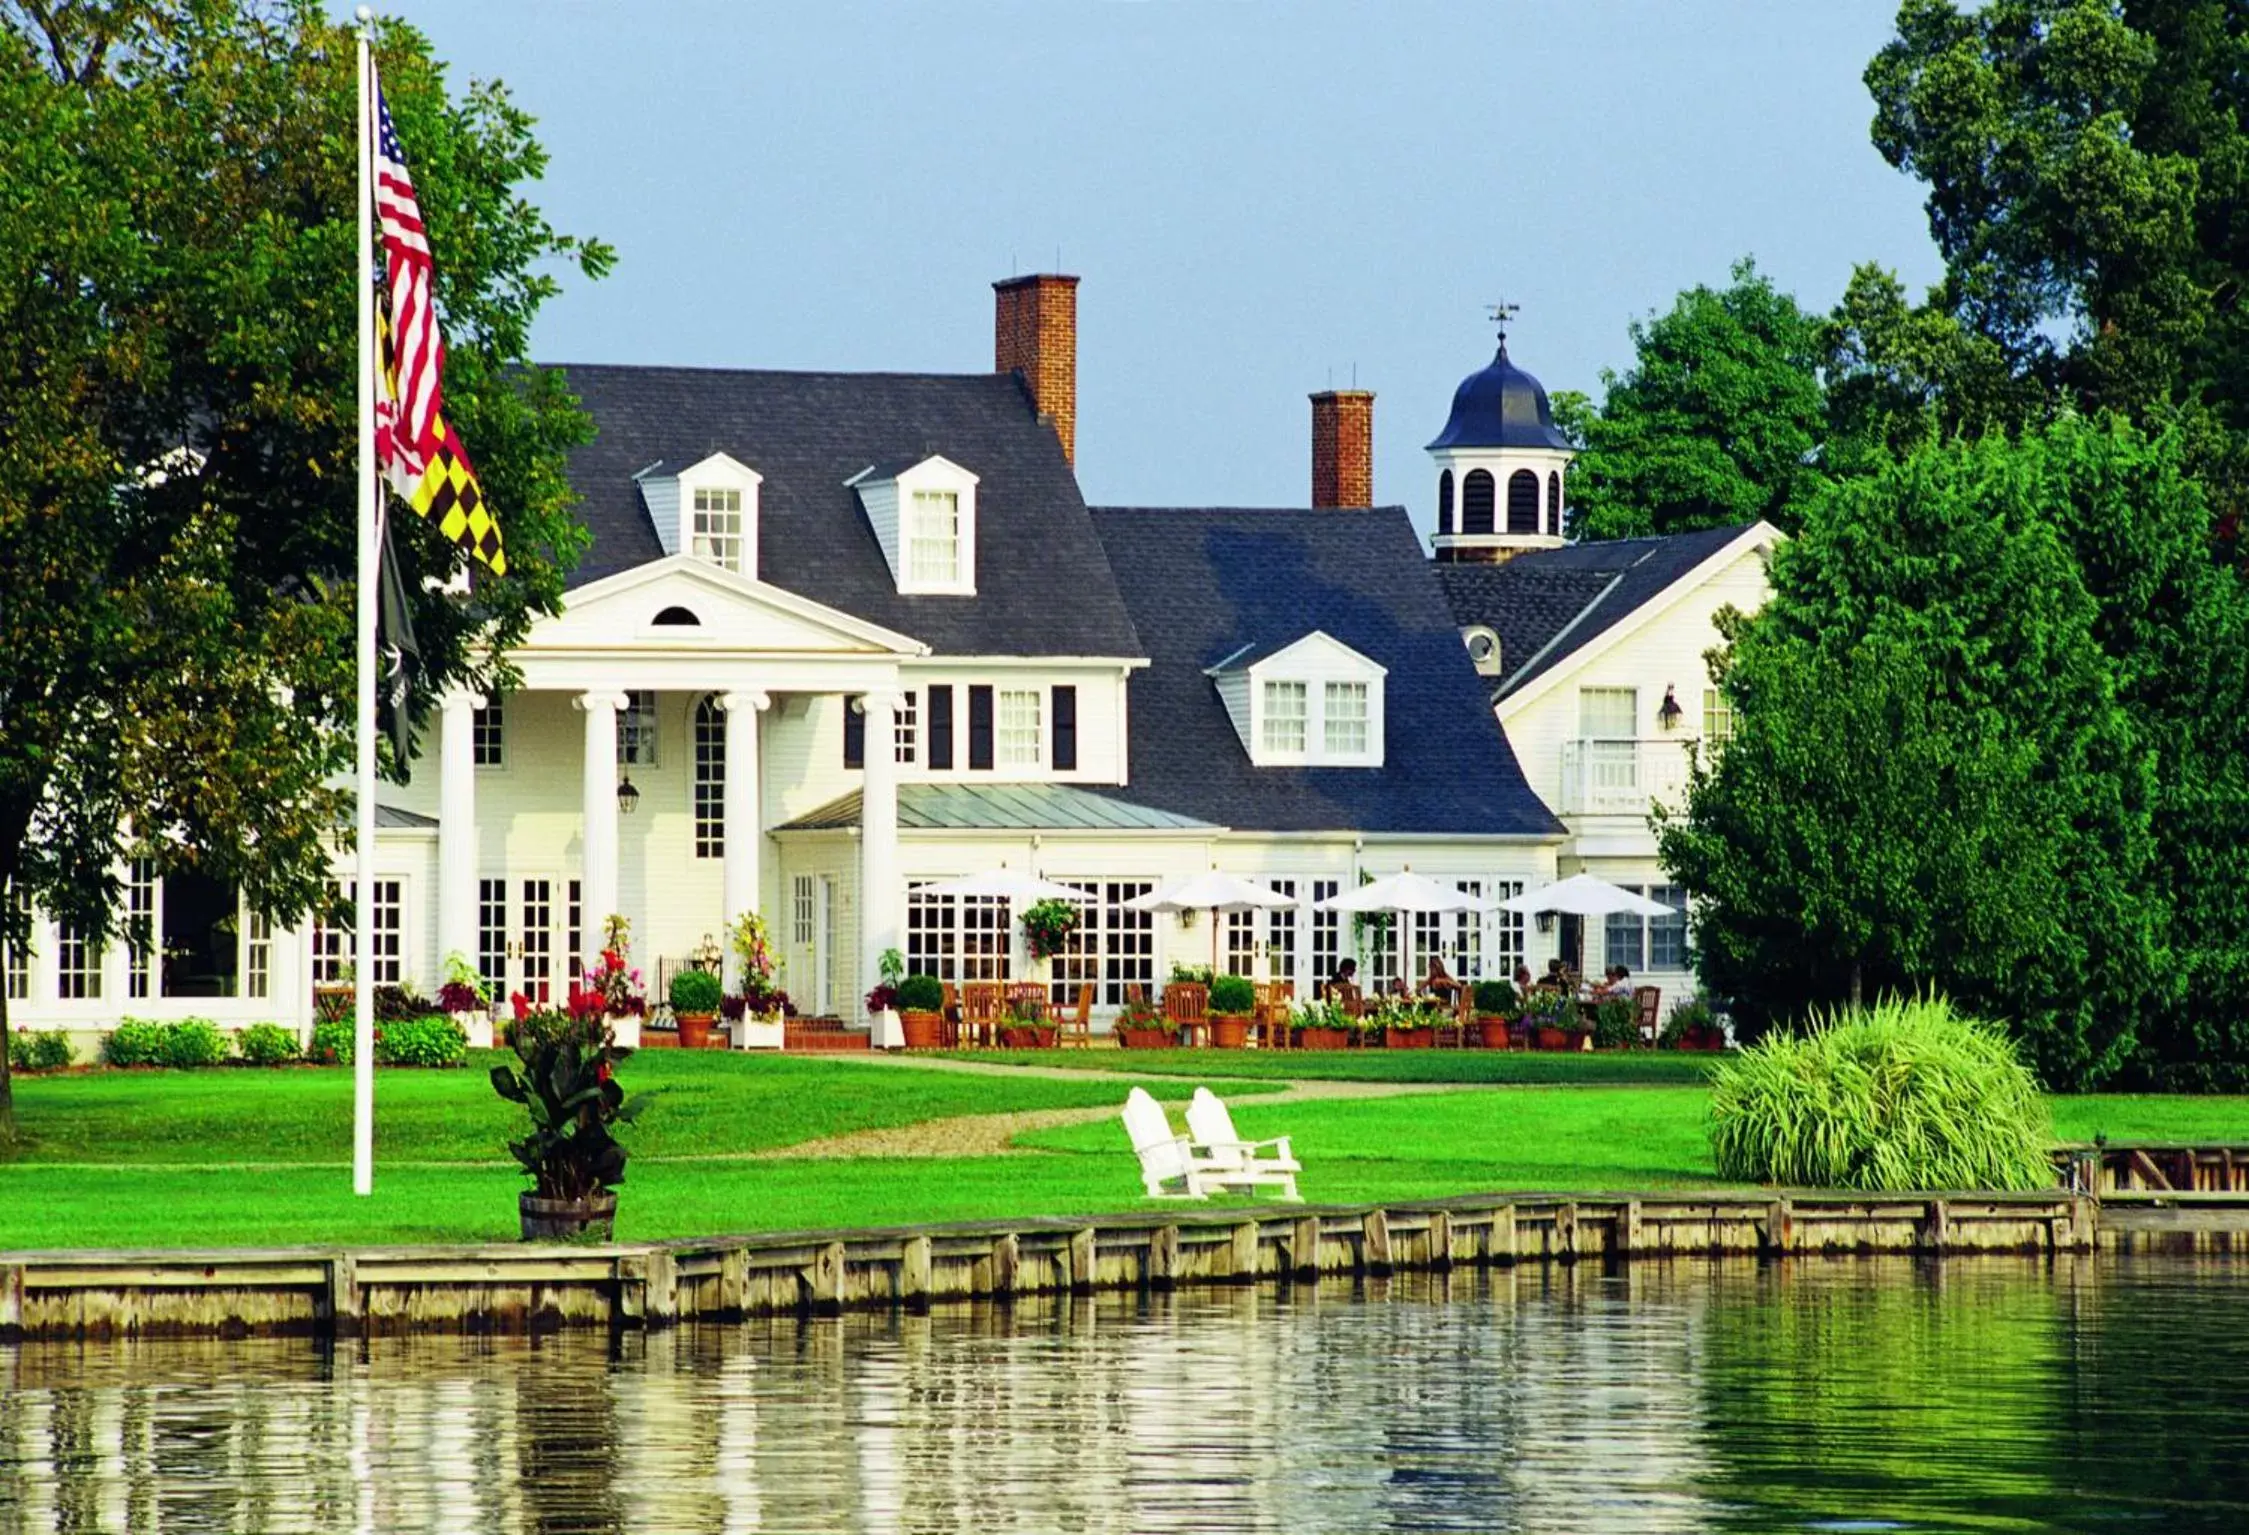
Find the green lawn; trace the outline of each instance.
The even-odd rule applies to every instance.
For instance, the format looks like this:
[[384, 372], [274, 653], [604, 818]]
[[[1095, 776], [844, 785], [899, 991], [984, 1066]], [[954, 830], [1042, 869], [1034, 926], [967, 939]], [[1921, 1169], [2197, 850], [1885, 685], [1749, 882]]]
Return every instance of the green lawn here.
[[[512, 1240], [518, 1174], [497, 1159], [510, 1119], [481, 1072], [384, 1072], [378, 1080], [382, 1146], [375, 1197], [355, 1200], [347, 1182], [350, 1073], [340, 1070], [191, 1073], [103, 1073], [19, 1081], [19, 1108], [29, 1143], [0, 1173], [0, 1249]], [[663, 1093], [644, 1124], [627, 1133], [636, 1151], [621, 1198], [619, 1233], [624, 1239], [959, 1219], [1105, 1213], [1140, 1203], [1136, 1167], [1114, 1118], [1021, 1136], [1032, 1155], [1000, 1157], [708, 1160], [842, 1133], [966, 1114], [1119, 1103], [1130, 1078], [947, 1073], [812, 1059], [646, 1052], [628, 1066], [631, 1082]], [[1704, 1133], [1699, 1085], [1604, 1085], [1580, 1075], [1566, 1092], [1536, 1084], [1369, 1099], [1325, 1099], [1261, 1106], [1254, 1095], [1276, 1084], [1224, 1079], [1259, 1056], [1151, 1053], [1089, 1061], [1142, 1071], [1158, 1094], [1176, 1100], [1193, 1084], [1147, 1068], [1175, 1065], [1230, 1097], [1245, 1135], [1292, 1135], [1308, 1199], [1339, 1202], [1393, 1200], [1504, 1189], [1590, 1192], [1713, 1185]], [[2097, 1096], [2053, 1100], [2059, 1139], [2249, 1140], [2249, 1099]]]
[[1700, 1084], [1723, 1057], [1713, 1053], [1664, 1051], [1544, 1052], [1463, 1050], [1227, 1051], [1192, 1049], [1116, 1051], [1104, 1050], [951, 1052], [953, 1058], [996, 1064], [1207, 1078], [1333, 1080], [1411, 1083], [1528, 1084]]

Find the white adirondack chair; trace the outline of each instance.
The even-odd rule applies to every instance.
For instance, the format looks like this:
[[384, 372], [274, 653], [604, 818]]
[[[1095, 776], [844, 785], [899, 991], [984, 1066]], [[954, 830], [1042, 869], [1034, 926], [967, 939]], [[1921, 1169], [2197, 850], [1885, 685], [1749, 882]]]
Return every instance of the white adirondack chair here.
[[1302, 1165], [1293, 1157], [1289, 1136], [1254, 1142], [1244, 1141], [1236, 1130], [1226, 1105], [1205, 1087], [1198, 1087], [1187, 1110], [1190, 1151], [1202, 1165], [1201, 1182], [1254, 1194], [1260, 1188], [1276, 1188], [1282, 1201], [1302, 1202], [1295, 1179]]
[[1202, 1165], [1190, 1150], [1188, 1138], [1175, 1134], [1161, 1106], [1141, 1087], [1131, 1089], [1122, 1112], [1123, 1122], [1140, 1162], [1147, 1197], [1207, 1198]]

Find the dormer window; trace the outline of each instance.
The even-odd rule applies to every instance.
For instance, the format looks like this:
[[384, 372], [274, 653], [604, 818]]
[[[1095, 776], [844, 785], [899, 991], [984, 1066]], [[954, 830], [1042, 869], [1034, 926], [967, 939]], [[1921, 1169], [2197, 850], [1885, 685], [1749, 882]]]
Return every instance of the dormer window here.
[[857, 494], [902, 595], [975, 595], [976, 586], [976, 495], [978, 476], [938, 454], [887, 465], [869, 465], [847, 482]]
[[911, 529], [908, 541], [910, 580], [917, 586], [952, 587], [961, 581], [961, 537], [959, 493], [948, 490], [913, 491], [910, 509]]
[[1252, 761], [1260, 766], [1380, 767], [1384, 762], [1383, 699], [1385, 669], [1365, 655], [1318, 630], [1280, 646], [1245, 645], [1207, 670]]
[[763, 477], [723, 451], [686, 465], [660, 461], [643, 469], [634, 477], [666, 555], [686, 554], [717, 567], [754, 579], [758, 573], [757, 504]]

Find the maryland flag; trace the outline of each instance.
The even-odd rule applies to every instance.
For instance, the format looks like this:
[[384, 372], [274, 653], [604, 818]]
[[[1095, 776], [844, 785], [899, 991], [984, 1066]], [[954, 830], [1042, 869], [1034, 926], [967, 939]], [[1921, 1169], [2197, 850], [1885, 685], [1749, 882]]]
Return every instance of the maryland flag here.
[[442, 414], [443, 341], [432, 298], [433, 263], [416, 196], [378, 79], [374, 89], [376, 120], [374, 213], [380, 228], [382, 271], [377, 307], [381, 341], [377, 417], [377, 455], [382, 476], [416, 513], [437, 523], [444, 536], [499, 576], [507, 572], [500, 527], [484, 498], [463, 445]]

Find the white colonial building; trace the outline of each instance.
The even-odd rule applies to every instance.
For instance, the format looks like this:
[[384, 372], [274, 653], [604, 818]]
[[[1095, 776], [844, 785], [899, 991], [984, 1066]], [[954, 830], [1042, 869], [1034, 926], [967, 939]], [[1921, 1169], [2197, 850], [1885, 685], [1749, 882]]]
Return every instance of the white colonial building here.
[[[1105, 1010], [1179, 960], [1311, 981], [1352, 951], [1379, 977], [1438, 954], [1470, 976], [1543, 960], [1555, 938], [1504, 915], [1413, 920], [1400, 932], [1311, 909], [1343, 886], [1408, 867], [1496, 896], [1552, 881], [1569, 832], [1521, 772], [1406, 510], [1350, 505], [1269, 510], [1088, 508], [1073, 473], [1076, 279], [1037, 275], [998, 284], [996, 369], [979, 375], [837, 374], [603, 366], [565, 368], [597, 431], [570, 464], [592, 541], [558, 616], [538, 623], [511, 660], [520, 680], [504, 694], [445, 698], [406, 784], [385, 786], [378, 816], [377, 980], [433, 988], [456, 952], [503, 991], [557, 999], [615, 911], [632, 920], [638, 961], [654, 981], [747, 909], [766, 914], [799, 1008], [854, 1020], [885, 949], [948, 980], [1029, 975], [1018, 926], [1003, 902], [928, 898], [929, 882], [1004, 866], [1079, 885], [1089, 896], [1081, 941], [1041, 975], [1063, 991], [1090, 980]], [[330, 928], [276, 932], [224, 890], [188, 879], [134, 881], [129, 939], [103, 948], [48, 921], [4, 969], [18, 1025], [93, 1029], [126, 1015], [309, 1022], [311, 986], [344, 973], [350, 937]], [[1301, 906], [1255, 919], [1159, 918], [1126, 909], [1130, 897], [1214, 866], [1279, 884]], [[1563, 453], [1538, 452], [1541, 533], [1558, 513]], [[1451, 469], [1513, 478], [1517, 465], [1463, 440]], [[1367, 462], [1365, 426], [1314, 450]]]
[[[1618, 962], [1674, 999], [1691, 991], [1685, 892], [1668, 881], [1658, 859], [1652, 805], [1679, 803], [1693, 747], [1722, 740], [1731, 727], [1726, 704], [1711, 682], [1706, 655], [1721, 642], [1714, 619], [1726, 607], [1755, 612], [1769, 595], [1765, 561], [1781, 533], [1764, 523], [1661, 537], [1569, 544], [1559, 534], [1570, 452], [1539, 382], [1508, 360], [1504, 339], [1493, 364], [1462, 381], [1445, 429], [1428, 448], [1438, 468], [1435, 568], [1452, 616], [1532, 791], [1568, 828], [1557, 862], [1562, 875], [1588, 873], [1678, 908], [1676, 920], [1611, 917], [1582, 932], [1574, 919], [1559, 919], [1554, 940], [1571, 960], [1595, 972]], [[1471, 493], [1454, 491], [1462, 473], [1486, 476]], [[1505, 486], [1505, 512], [1494, 520], [1491, 486]]]

